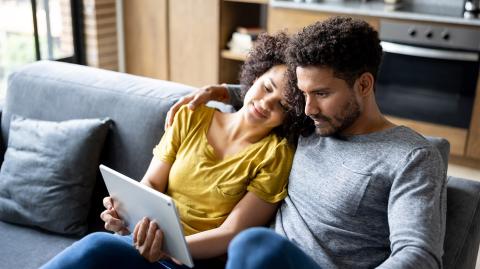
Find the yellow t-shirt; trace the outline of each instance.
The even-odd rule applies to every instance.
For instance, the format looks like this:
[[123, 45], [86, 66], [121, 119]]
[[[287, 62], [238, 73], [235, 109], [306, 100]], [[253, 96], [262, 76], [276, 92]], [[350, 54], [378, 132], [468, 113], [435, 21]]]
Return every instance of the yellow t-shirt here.
[[173, 198], [177, 206], [184, 229], [185, 234], [189, 235], [219, 227], [225, 220], [234, 207], [248, 191], [253, 193], [265, 201], [272, 203], [280, 201], [286, 197], [287, 193], [286, 187], [293, 158], [294, 151], [287, 143], [286, 139], [282, 139], [272, 134], [236, 153], [223, 159], [218, 159], [207, 139], [207, 132], [210, 126], [215, 110], [205, 106], [199, 107], [194, 111], [189, 110], [185, 105], [176, 114], [173, 125], [167, 129], [159, 144], [154, 148], [153, 153], [156, 158], [172, 165], [168, 180], [167, 194]]

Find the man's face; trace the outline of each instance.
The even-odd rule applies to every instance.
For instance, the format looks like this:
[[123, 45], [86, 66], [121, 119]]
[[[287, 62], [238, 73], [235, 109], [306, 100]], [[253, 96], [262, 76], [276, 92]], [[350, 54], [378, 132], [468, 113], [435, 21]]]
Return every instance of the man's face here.
[[354, 89], [350, 88], [346, 81], [335, 77], [332, 69], [326, 67], [309, 66], [305, 67], [297, 67], [296, 71], [298, 87], [304, 94], [306, 103], [305, 108], [305, 114], [314, 120], [316, 132], [322, 136], [329, 136], [346, 131], [357, 120], [361, 113], [361, 108]]

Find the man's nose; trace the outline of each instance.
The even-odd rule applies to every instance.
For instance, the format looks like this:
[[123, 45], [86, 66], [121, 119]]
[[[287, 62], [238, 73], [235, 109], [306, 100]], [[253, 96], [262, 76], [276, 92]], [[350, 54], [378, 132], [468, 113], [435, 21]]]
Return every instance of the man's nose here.
[[319, 110], [318, 109], [314, 103], [309, 96], [306, 96], [305, 99], [305, 113], [308, 117], [310, 115], [314, 115], [318, 114]]

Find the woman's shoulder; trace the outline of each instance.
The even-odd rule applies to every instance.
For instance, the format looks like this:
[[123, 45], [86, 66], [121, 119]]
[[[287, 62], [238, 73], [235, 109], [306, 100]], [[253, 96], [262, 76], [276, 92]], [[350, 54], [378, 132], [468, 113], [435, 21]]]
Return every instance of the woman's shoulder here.
[[188, 109], [188, 105], [184, 105], [182, 106], [181, 106], [177, 113], [180, 117], [189, 118], [202, 118], [206, 116], [211, 116], [214, 112], [216, 110], [205, 105], [202, 105], [195, 108], [195, 110]]
[[197, 128], [211, 122], [215, 109], [203, 105], [195, 108], [195, 110], [191, 110], [187, 105], [182, 105], [179, 109], [175, 117], [174, 123], [175, 125], [175, 121], [178, 121], [177, 126], [184, 130], [189, 130], [193, 128]]
[[264, 144], [270, 149], [268, 150], [278, 151], [278, 150], [293, 154], [294, 152], [294, 147], [290, 144], [286, 138], [278, 136], [277, 134], [271, 133], [264, 139]]

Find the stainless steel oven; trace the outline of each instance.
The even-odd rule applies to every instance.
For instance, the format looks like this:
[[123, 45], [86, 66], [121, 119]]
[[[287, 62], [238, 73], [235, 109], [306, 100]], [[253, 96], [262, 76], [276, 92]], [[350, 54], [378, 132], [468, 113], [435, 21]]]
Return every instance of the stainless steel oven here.
[[384, 57], [377, 81], [377, 101], [382, 111], [388, 115], [468, 129], [471, 120], [473, 104], [479, 71], [480, 29], [471, 27], [431, 25], [423, 23], [409, 23], [394, 21], [382, 20], [380, 24], [380, 37], [384, 51]]

